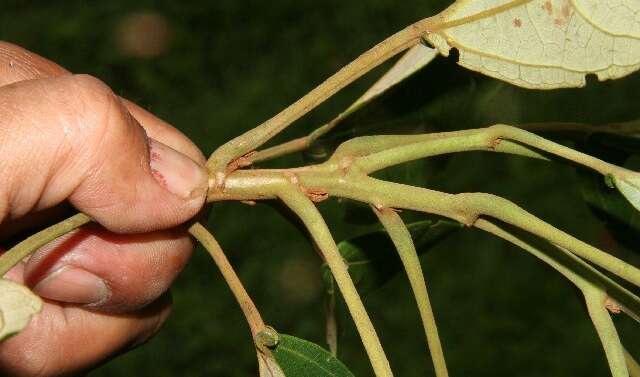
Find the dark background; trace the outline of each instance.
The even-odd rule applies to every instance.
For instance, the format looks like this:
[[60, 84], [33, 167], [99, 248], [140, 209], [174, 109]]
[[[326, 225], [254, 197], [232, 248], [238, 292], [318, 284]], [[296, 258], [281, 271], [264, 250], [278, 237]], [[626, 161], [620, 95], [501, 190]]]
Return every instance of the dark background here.
[[[369, 47], [408, 24], [443, 9], [447, 1], [389, 0], [348, 1], [238, 0], [190, 1], [60, 1], [38, 2], [5, 0], [0, 7], [0, 37], [43, 55], [78, 73], [89, 73], [107, 82], [117, 93], [136, 102], [183, 130], [208, 155], [220, 144], [272, 116]], [[577, 291], [552, 270], [518, 250], [477, 231], [466, 230], [442, 242], [422, 258], [451, 376], [608, 376], [604, 355]], [[587, 89], [532, 93], [474, 75], [442, 58], [395, 99], [350, 122], [359, 129], [382, 122], [376, 130], [386, 133], [400, 114], [413, 116], [399, 121], [401, 132], [479, 127], [497, 122], [580, 121], [596, 124], [640, 118], [637, 102], [638, 74], [613, 83], [589, 82]], [[144, 347], [109, 361], [90, 376], [255, 376], [255, 353], [243, 317], [215, 266], [200, 249], [173, 289], [176, 308], [162, 331]], [[268, 322], [277, 329], [324, 345], [321, 270], [313, 249], [287, 219], [268, 205], [248, 206], [230, 203], [214, 205], [209, 223]], [[582, 201], [575, 168], [505, 156], [470, 153], [389, 173], [394, 179], [415, 182], [417, 173], [429, 186], [451, 192], [482, 191], [504, 195], [560, 228], [638, 264], [637, 256], [617, 243]], [[366, 302], [397, 377], [433, 375], [418, 315], [406, 279], [400, 275], [380, 290], [368, 296]], [[378, 69], [301, 120], [278, 140], [301, 136], [339, 113], [382, 72]], [[359, 377], [373, 375], [350, 320], [344, 319], [339, 356]], [[320, 206], [338, 241], [372, 228], [345, 224], [344, 205], [332, 200]], [[620, 315], [616, 321], [629, 352], [640, 356], [639, 329], [628, 319]], [[304, 163], [300, 155], [277, 162], [291, 166]]]

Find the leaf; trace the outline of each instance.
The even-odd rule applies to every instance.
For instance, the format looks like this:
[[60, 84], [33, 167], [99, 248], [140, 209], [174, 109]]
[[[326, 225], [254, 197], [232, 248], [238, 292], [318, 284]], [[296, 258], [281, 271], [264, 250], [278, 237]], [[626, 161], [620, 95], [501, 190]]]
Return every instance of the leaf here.
[[578, 0], [458, 0], [438, 16], [437, 30], [425, 36], [443, 55], [448, 56], [450, 49], [455, 47], [459, 52], [459, 64], [468, 68], [522, 87], [540, 89], [550, 89], [564, 87], [581, 87], [586, 84], [586, 74], [595, 74], [601, 80], [620, 78], [640, 69], [640, 20], [635, 15], [640, 5], [637, 0], [622, 1]]
[[[446, 102], [447, 106], [451, 104], [457, 111], [461, 107], [466, 107], [473, 98], [469, 88], [473, 86], [471, 76], [483, 77], [477, 74], [466, 71], [461, 71], [457, 65], [447, 59], [436, 59], [430, 63], [429, 68], [419, 70], [399, 81], [384, 91], [369, 99], [366, 103], [350, 107], [348, 111], [335, 120], [332, 128], [313, 141], [312, 148], [319, 149], [324, 153], [310, 152], [307, 157], [313, 158], [315, 154], [327, 156], [341, 143], [356, 136], [376, 134], [395, 134], [420, 133], [442, 131], [431, 127], [431, 123], [423, 114], [423, 108], [428, 104], [451, 92], [457, 91], [461, 92], [453, 100]], [[440, 80], [447, 82], [447, 86], [433, 85], [433, 83]]]
[[605, 226], [616, 240], [629, 248], [638, 250], [638, 241], [640, 241], [640, 212], [634, 209], [624, 197], [618, 191], [607, 186], [600, 174], [589, 171], [580, 170], [578, 175], [580, 183], [582, 196], [585, 201], [600, 220], [604, 222]]
[[434, 58], [438, 56], [438, 51], [422, 44], [418, 44], [412, 48], [401, 57], [392, 68], [388, 71], [350, 107], [352, 108], [360, 106], [368, 102], [382, 94], [399, 83], [412, 75], [431, 62]]
[[19, 332], [27, 326], [33, 315], [39, 313], [42, 307], [42, 300], [23, 285], [4, 279], [0, 279], [0, 341]]
[[636, 177], [624, 178], [614, 177], [615, 186], [636, 209], [640, 212], [640, 177]]
[[[353, 127], [343, 127], [345, 119], [350, 118], [357, 113], [367, 113], [373, 109], [379, 108], [378, 100], [402, 82], [415, 74], [439, 55], [437, 50], [428, 47], [423, 44], [418, 44], [410, 49], [378, 80], [360, 97], [347, 109], [337, 117], [323, 127], [326, 128], [313, 138], [310, 150], [305, 153], [305, 157], [313, 161], [319, 161], [327, 159], [341, 142], [356, 136], [353, 133]], [[335, 134], [338, 128], [339, 141], [334, 137], [327, 138], [323, 136], [328, 133]], [[319, 137], [324, 140], [318, 142]]]
[[[338, 248], [349, 268], [349, 272], [361, 295], [365, 295], [378, 288], [404, 270], [394, 246], [386, 232], [381, 230], [340, 242]], [[462, 227], [459, 223], [447, 220], [425, 220], [407, 225], [416, 246], [418, 254], [423, 254], [441, 240]], [[327, 268], [326, 274], [330, 274]], [[330, 275], [324, 275], [328, 277], [330, 281]]]
[[332, 376], [330, 377], [354, 376], [345, 365], [323, 348], [315, 344], [299, 338], [283, 334], [279, 334], [279, 343], [270, 351], [286, 376], [295, 377], [315, 377]]
[[[580, 182], [582, 197], [594, 212], [599, 219], [603, 221], [613, 237], [620, 243], [633, 250], [638, 250], [638, 243], [640, 239], [640, 213], [637, 208], [633, 206], [631, 200], [625, 196], [622, 190], [626, 190], [629, 195], [633, 195], [633, 186], [615, 177], [608, 177], [604, 180], [601, 174], [583, 169], [578, 169], [578, 177]], [[634, 158], [640, 157], [640, 139], [635, 137], [601, 132], [597, 132], [590, 135], [584, 142], [576, 145], [581, 151], [609, 162], [632, 170], [637, 169], [638, 164], [634, 162]]]

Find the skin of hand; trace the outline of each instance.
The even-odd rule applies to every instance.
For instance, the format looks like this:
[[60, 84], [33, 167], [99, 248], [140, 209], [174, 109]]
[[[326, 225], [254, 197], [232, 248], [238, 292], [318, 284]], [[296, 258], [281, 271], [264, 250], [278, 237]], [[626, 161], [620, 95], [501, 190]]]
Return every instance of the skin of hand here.
[[12, 44], [0, 42], [0, 156], [0, 244], [13, 234], [41, 227], [72, 206], [92, 217], [95, 222], [66, 235], [39, 250], [27, 260], [13, 268], [5, 277], [26, 284], [44, 299], [45, 306], [24, 331], [0, 344], [0, 375], [23, 376], [63, 376], [81, 373], [117, 354], [143, 343], [158, 330], [170, 312], [171, 301], [168, 289], [189, 258], [193, 245], [183, 224], [198, 214], [204, 204], [208, 183], [204, 156], [192, 142], [177, 130], [134, 104], [118, 97], [105, 84], [90, 76], [72, 74], [54, 63]]

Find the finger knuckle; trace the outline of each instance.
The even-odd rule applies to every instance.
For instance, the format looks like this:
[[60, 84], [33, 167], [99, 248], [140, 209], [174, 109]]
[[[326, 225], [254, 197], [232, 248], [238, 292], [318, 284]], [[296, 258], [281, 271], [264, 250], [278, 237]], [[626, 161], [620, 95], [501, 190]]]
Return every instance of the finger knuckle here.
[[94, 152], [98, 151], [99, 146], [107, 144], [119, 138], [123, 133], [123, 126], [128, 124], [128, 115], [118, 96], [104, 82], [90, 75], [71, 75], [69, 84], [72, 88], [67, 92], [74, 98], [71, 98], [72, 124], [74, 136], [83, 141], [83, 146], [91, 148]]
[[84, 125], [99, 126], [109, 122], [103, 121], [121, 113], [122, 109], [119, 98], [115, 94], [104, 82], [92, 76], [83, 74], [79, 75], [72, 75], [70, 84], [74, 87], [69, 92], [73, 96], [77, 113], [82, 114], [85, 120], [91, 120]]

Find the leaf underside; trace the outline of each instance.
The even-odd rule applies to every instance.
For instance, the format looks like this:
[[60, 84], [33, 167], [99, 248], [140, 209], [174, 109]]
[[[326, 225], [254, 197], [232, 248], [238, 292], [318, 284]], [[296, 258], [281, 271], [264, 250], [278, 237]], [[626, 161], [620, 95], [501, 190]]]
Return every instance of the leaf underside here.
[[39, 313], [42, 307], [42, 300], [23, 285], [4, 279], [0, 279], [0, 341], [19, 332], [27, 326], [33, 315]]
[[459, 64], [468, 68], [522, 87], [538, 89], [549, 89], [565, 87], [583, 87], [586, 83], [586, 75], [594, 74], [601, 80], [621, 78], [640, 69], [640, 20], [635, 16], [640, 10], [640, 2], [636, 0], [617, 1], [587, 0], [494, 0], [487, 1], [459, 0], [441, 14], [442, 28], [425, 36], [443, 55], [448, 56], [450, 49], [455, 47], [459, 52]]

